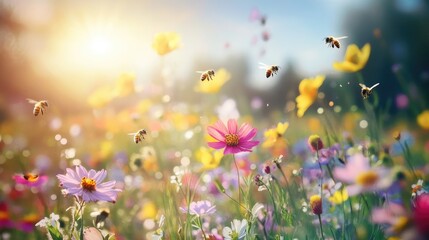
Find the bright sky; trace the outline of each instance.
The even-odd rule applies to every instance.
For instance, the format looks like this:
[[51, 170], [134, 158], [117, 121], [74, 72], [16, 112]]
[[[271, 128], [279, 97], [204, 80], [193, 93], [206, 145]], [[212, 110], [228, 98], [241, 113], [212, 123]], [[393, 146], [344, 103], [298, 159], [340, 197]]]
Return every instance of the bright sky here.
[[[338, 36], [348, 35], [342, 24], [347, 9], [365, 6], [370, 0], [281, 0], [275, 1], [245, 0], [237, 1], [219, 0], [207, 1], [199, 0], [189, 1], [165, 0], [147, 1], [71, 1], [41, 0], [37, 1], [17, 0], [7, 0], [8, 4], [12, 6], [16, 15], [33, 30], [21, 35], [19, 44], [34, 60], [35, 64], [39, 69], [59, 78], [72, 78], [86, 80], [105, 77], [114, 78], [124, 71], [134, 72], [142, 83], [150, 77], [154, 69], [159, 68], [161, 59], [151, 48], [153, 37], [157, 32], [172, 31], [182, 35], [182, 48], [164, 57], [164, 64], [171, 66], [171, 71], [179, 78], [189, 77], [190, 73], [200, 69], [193, 69], [195, 59], [199, 56], [206, 56], [217, 61], [226, 60], [228, 55], [244, 54], [254, 68], [250, 74], [252, 84], [256, 87], [270, 87], [266, 81], [259, 81], [262, 70], [258, 68], [258, 62], [283, 66], [293, 59], [303, 74], [311, 75], [332, 72], [332, 61], [343, 59], [344, 49], [329, 49], [324, 45], [323, 38], [329, 35]], [[267, 24], [263, 27], [257, 22], [250, 22], [250, 12], [255, 8], [262, 14], [267, 16]], [[265, 29], [271, 33], [271, 39], [264, 43], [260, 36]], [[352, 43], [354, 39], [345, 39], [344, 44]], [[231, 46], [227, 49], [223, 48], [227, 42]], [[261, 50], [265, 48], [265, 55], [261, 56]], [[258, 38], [257, 42], [252, 44], [254, 37]]]

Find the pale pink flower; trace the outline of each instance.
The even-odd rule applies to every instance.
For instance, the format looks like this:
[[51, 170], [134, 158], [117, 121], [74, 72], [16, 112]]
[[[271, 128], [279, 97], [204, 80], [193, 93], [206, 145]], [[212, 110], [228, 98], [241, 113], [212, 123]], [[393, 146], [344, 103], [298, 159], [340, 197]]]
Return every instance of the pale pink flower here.
[[211, 203], [210, 201], [205, 200], [203, 201], [191, 202], [189, 208], [183, 208], [181, 207], [180, 209], [183, 213], [187, 213], [189, 210], [189, 214], [192, 215], [200, 216], [212, 214], [216, 211], [216, 206]]
[[239, 128], [236, 119], [229, 119], [226, 127], [222, 121], [216, 122], [213, 126], [209, 126], [207, 129], [210, 136], [217, 140], [217, 142], [209, 142], [208, 146], [216, 149], [220, 149], [224, 148], [224, 154], [233, 154], [243, 152], [251, 152], [253, 147], [259, 144], [259, 141], [252, 140], [255, 136], [258, 130], [247, 123], [243, 123]]
[[363, 192], [374, 191], [382, 190], [387, 188], [392, 184], [392, 179], [388, 175], [389, 173], [387, 169], [381, 168], [375, 168], [370, 166], [370, 162], [368, 158], [364, 157], [361, 153], [357, 153], [359, 154], [352, 155], [348, 160], [345, 167], [336, 167], [333, 172], [335, 178], [347, 184], [352, 184], [347, 187], [347, 191], [349, 196], [353, 196]]
[[67, 173], [65, 175], [61, 174], [56, 175], [61, 185], [64, 189], [63, 191], [65, 194], [72, 195], [86, 202], [95, 202], [100, 201], [115, 202], [117, 197], [118, 192], [122, 191], [122, 190], [114, 188], [116, 183], [115, 181], [102, 182], [105, 178], [107, 174], [106, 170], [96, 171], [92, 169], [87, 171], [82, 165], [77, 166], [75, 171], [69, 168], [66, 169]]

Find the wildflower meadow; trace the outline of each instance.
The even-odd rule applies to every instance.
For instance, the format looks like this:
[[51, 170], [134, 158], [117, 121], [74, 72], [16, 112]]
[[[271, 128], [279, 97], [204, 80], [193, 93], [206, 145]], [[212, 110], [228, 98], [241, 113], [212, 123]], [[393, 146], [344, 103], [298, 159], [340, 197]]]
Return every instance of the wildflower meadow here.
[[0, 239], [103, 240], [175, 239], [226, 240], [398, 239], [415, 240], [429, 239], [429, 90], [428, 40], [429, 4], [422, 0], [343, 1], [339, 0], [304, 1], [53, 1], [0, 1], [1, 79], [0, 94]]

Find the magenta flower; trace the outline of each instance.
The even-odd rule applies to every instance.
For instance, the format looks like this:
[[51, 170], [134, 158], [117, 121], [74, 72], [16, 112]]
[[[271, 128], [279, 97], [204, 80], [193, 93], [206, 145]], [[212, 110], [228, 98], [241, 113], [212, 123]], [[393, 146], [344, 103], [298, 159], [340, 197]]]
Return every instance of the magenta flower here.
[[76, 172], [69, 168], [66, 169], [67, 173], [65, 175], [61, 174], [56, 175], [60, 182], [60, 184], [64, 189], [65, 194], [69, 194], [74, 196], [86, 202], [95, 202], [100, 201], [115, 202], [117, 197], [117, 193], [123, 190], [114, 188], [116, 183], [115, 181], [110, 181], [102, 183], [105, 178], [107, 174], [106, 170], [96, 171], [92, 169], [88, 171], [82, 166], [76, 166]]
[[19, 174], [15, 174], [13, 177], [13, 178], [17, 184], [20, 184], [29, 187], [34, 187], [39, 188], [43, 186], [47, 183], [48, 179], [48, 176], [40, 176], [36, 174], [28, 173], [23, 175]]
[[233, 154], [243, 152], [251, 152], [253, 147], [259, 144], [259, 141], [254, 141], [252, 140], [255, 136], [257, 132], [257, 129], [246, 123], [244, 123], [238, 128], [237, 120], [233, 119], [229, 119], [226, 127], [222, 121], [216, 122], [213, 126], [209, 126], [207, 129], [210, 136], [217, 140], [217, 142], [208, 142], [208, 146], [215, 149], [220, 149], [224, 148], [224, 154]]
[[[212, 214], [216, 211], [216, 206], [214, 205], [209, 201], [205, 200], [206, 201], [191, 202], [189, 208], [189, 211], [190, 215], [195, 215], [200, 216]], [[180, 208], [180, 209], [183, 213], [187, 213], [188, 211], [188, 209], [186, 208]]]
[[383, 168], [375, 168], [370, 166], [369, 158], [364, 157], [361, 153], [353, 155], [349, 158], [345, 167], [336, 167], [333, 173], [335, 178], [347, 184], [352, 184], [347, 187], [347, 191], [349, 196], [353, 196], [363, 192], [374, 191], [382, 190], [388, 188], [392, 183], [392, 179], [388, 176], [389, 174], [388, 170]]

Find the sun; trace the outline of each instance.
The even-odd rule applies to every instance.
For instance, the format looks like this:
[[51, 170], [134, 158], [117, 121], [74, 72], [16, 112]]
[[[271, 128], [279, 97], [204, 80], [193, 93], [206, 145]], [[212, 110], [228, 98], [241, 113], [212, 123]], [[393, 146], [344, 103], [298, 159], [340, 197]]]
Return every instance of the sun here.
[[90, 53], [96, 57], [97, 56], [108, 56], [112, 51], [114, 47], [112, 40], [110, 37], [104, 34], [94, 34], [90, 35], [86, 41], [87, 41], [87, 47]]

